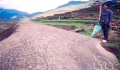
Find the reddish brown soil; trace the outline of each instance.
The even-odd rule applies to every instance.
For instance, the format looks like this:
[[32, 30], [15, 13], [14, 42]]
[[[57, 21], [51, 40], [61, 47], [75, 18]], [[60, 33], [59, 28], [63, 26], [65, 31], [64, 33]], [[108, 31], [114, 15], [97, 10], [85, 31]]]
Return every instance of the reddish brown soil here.
[[65, 30], [69, 30], [68, 31], [76, 29], [76, 27], [74, 26], [68, 26], [58, 25], [54, 25], [54, 27], [60, 28]]
[[3, 32], [5, 30], [1, 28], [0, 27], [0, 32]]
[[[19, 23], [18, 22], [14, 22], [12, 23], [8, 23], [0, 24], [1, 28], [0, 26], [0, 41], [7, 37], [11, 34], [12, 34], [12, 31], [10, 31], [14, 29], [10, 29], [15, 26], [15, 24]], [[4, 27], [3, 28], [3, 26], [4, 26]]]
[[[58, 16], [63, 16], [76, 17], [77, 15], [77, 18], [82, 19], [98, 19], [98, 16], [99, 12], [98, 14], [99, 10], [99, 6], [93, 6], [93, 7], [82, 9], [70, 12], [67, 12], [63, 14], [56, 14], [53, 16], [44, 17], [43, 19], [50, 18], [54, 19], [58, 19], [60, 17]], [[113, 10], [115, 16], [116, 16], [120, 15], [120, 11], [117, 11], [117, 9], [113, 7], [109, 7]], [[93, 16], [89, 15], [92, 14], [93, 14]], [[67, 19], [66, 17], [65, 19]], [[74, 15], [76, 16], [73, 16]]]

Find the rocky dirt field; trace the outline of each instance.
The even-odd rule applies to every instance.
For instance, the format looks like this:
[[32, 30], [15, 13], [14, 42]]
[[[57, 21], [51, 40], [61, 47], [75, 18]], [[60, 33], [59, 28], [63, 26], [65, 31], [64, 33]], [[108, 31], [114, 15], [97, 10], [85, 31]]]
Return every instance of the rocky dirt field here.
[[[99, 69], [101, 68], [105, 70], [107, 68], [110, 70], [117, 69], [119, 68], [118, 63], [118, 61], [115, 55], [107, 51], [100, 45], [100, 41], [97, 39], [92, 38], [84, 35], [72, 32], [57, 28], [46, 25], [38, 24], [35, 23], [27, 20], [23, 20], [25, 21], [20, 22], [16, 25], [12, 27], [3, 33], [2, 38], [3, 38], [1, 42], [0, 40], [0, 70], [94, 70]], [[106, 63], [102, 68], [100, 64], [100, 63]]]

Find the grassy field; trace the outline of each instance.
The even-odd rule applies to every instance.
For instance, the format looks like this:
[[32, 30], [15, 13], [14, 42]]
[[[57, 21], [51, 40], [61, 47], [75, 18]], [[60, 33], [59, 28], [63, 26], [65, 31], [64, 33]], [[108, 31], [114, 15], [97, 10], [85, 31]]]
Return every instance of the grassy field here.
[[85, 25], [81, 23], [48, 23], [40, 22], [36, 22], [40, 24], [53, 25], [58, 25], [69, 26], [73, 26], [78, 27], [76, 28], [82, 27]]
[[96, 20], [39, 20], [34, 22], [48, 23], [82, 23], [89, 24], [94, 22], [95, 23], [99, 21]]

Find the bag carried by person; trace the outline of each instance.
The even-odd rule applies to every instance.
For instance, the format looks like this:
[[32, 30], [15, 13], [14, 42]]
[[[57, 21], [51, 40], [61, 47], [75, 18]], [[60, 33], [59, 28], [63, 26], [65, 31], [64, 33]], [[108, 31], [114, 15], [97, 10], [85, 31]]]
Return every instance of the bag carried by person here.
[[91, 35], [91, 37], [94, 37], [95, 34], [102, 29], [101, 25], [100, 24], [96, 24], [94, 27], [93, 31]]

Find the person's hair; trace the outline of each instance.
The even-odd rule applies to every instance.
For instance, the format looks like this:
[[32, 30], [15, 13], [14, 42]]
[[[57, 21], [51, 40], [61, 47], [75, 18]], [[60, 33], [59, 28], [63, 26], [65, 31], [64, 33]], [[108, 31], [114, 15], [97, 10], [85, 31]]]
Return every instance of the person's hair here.
[[103, 3], [102, 6], [106, 5], [109, 9], [109, 4], [107, 3]]

